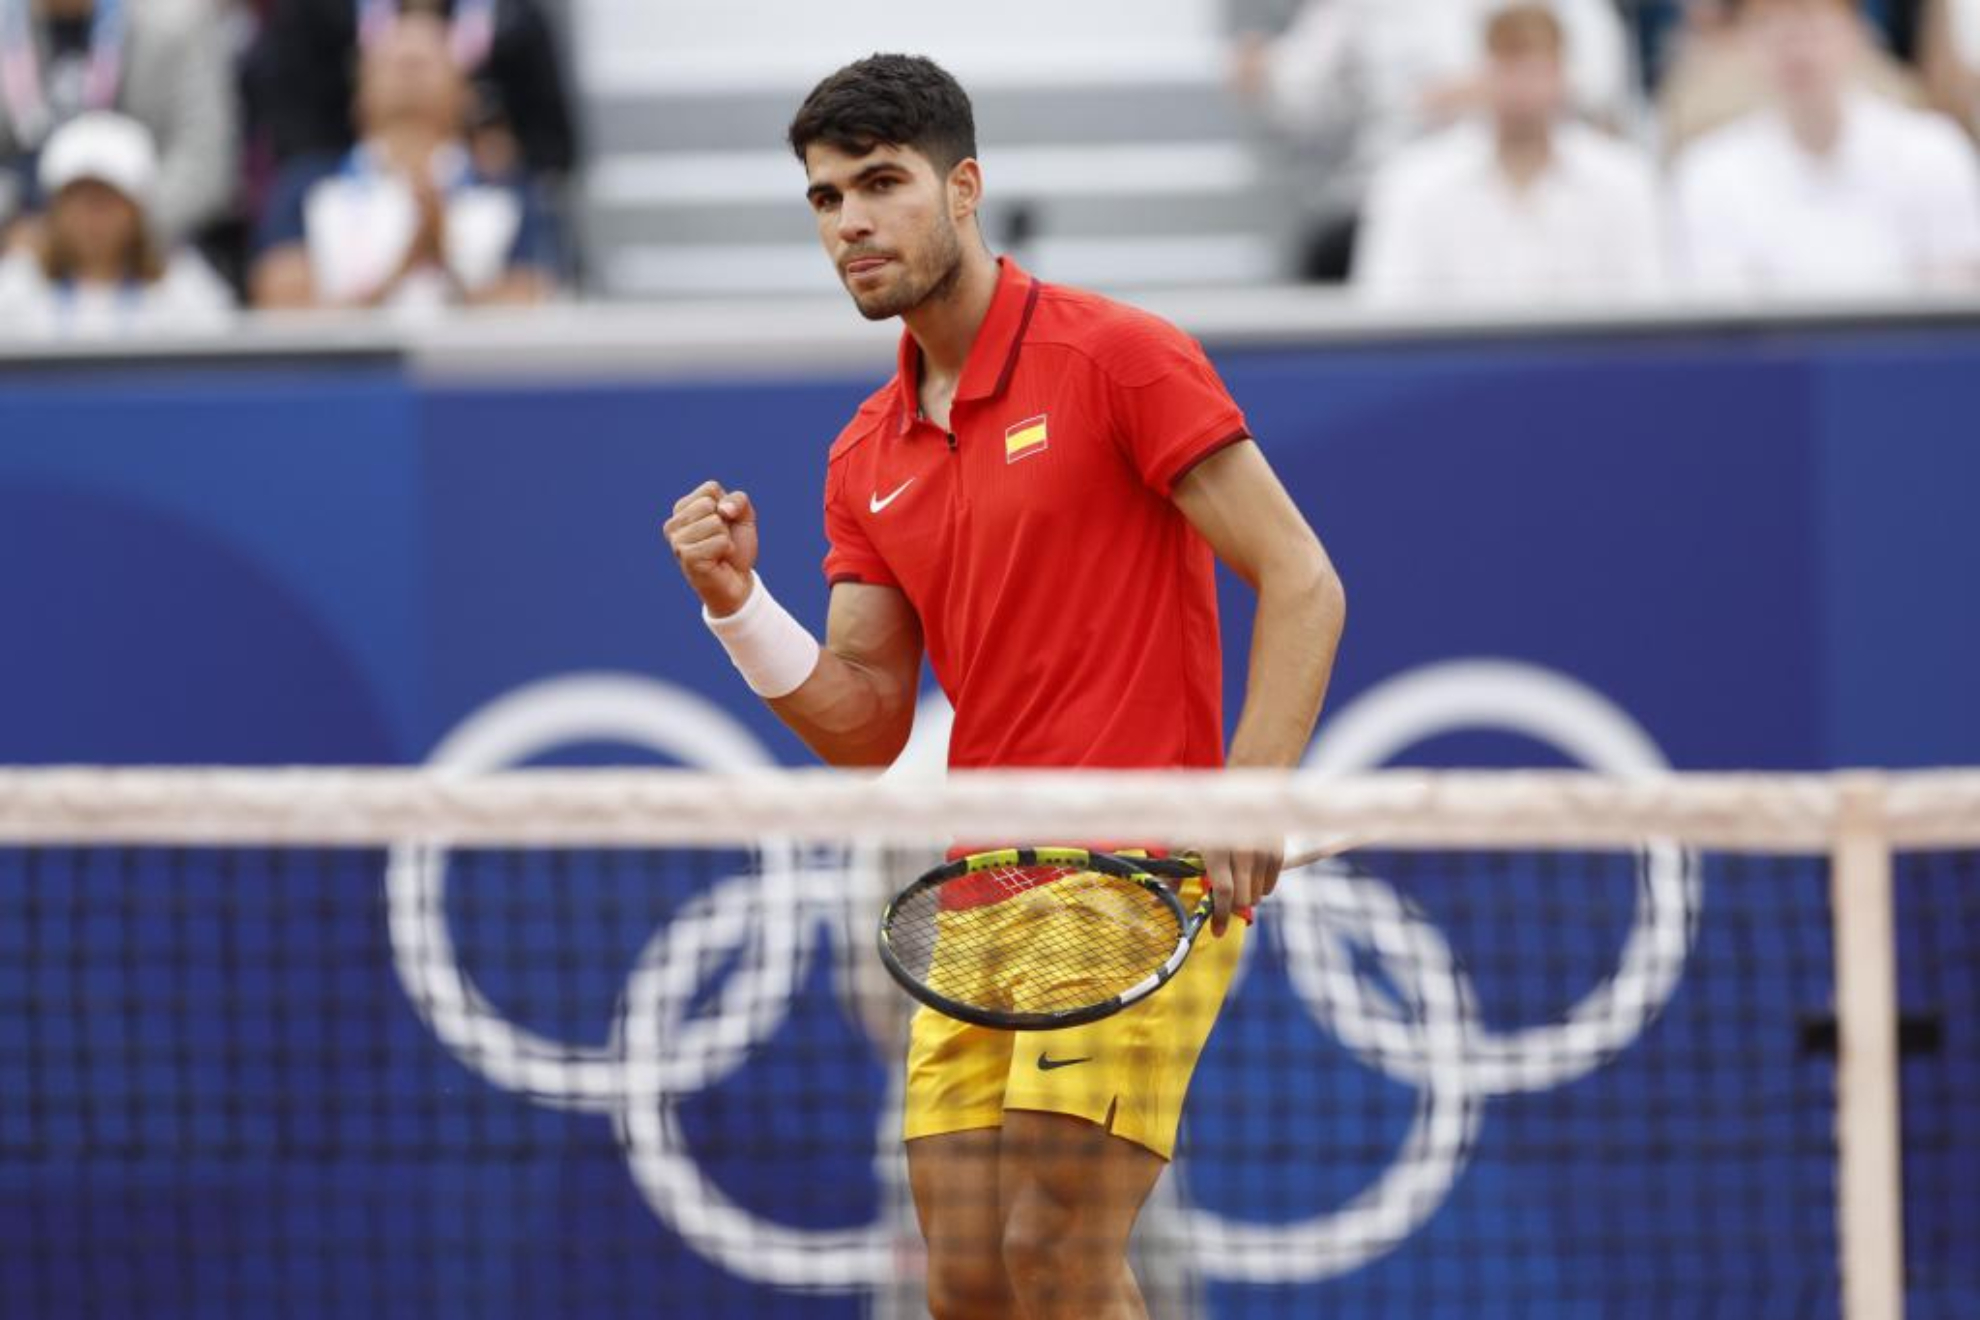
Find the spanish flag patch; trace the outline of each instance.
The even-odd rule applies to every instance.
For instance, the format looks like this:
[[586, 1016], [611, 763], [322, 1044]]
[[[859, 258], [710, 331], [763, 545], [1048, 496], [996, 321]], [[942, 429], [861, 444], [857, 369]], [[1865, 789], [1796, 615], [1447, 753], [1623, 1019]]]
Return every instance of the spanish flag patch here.
[[1006, 433], [1006, 463], [1012, 463], [1047, 450], [1048, 444], [1047, 415], [1041, 414], [1010, 427]]

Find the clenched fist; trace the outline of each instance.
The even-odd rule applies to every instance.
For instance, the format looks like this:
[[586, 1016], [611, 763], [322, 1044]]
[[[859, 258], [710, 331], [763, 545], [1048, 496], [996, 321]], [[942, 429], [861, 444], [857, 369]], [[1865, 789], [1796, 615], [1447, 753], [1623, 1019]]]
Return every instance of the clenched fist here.
[[747, 599], [758, 554], [758, 536], [754, 511], [748, 496], [740, 491], [728, 492], [718, 482], [707, 481], [677, 502], [664, 530], [671, 549], [690, 586], [702, 600], [711, 616], [721, 618], [735, 613]]

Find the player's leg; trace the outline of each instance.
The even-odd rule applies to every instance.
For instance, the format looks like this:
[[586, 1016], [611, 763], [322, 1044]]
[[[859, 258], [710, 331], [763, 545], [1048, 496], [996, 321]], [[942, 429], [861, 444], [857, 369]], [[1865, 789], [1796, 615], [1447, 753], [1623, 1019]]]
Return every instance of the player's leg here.
[[907, 1145], [909, 1176], [917, 1215], [928, 1253], [928, 1307], [935, 1320], [1005, 1320], [1016, 1311], [1002, 1261], [1003, 1216], [999, 1193], [1000, 1130], [988, 1128], [913, 1139]]
[[1143, 1204], [1174, 1151], [1182, 1108], [1196, 1065], [1222, 1007], [1248, 931], [1247, 923], [1235, 921], [1224, 939], [1203, 938], [1173, 982], [1149, 999], [1100, 1022], [1059, 1031], [1023, 1034], [1015, 1044], [1005, 1094], [1001, 1181], [1005, 1215], [1005, 1264], [1026, 1320], [1063, 1315], [1138, 1317], [1144, 1313], [1127, 1261], [1128, 1238]]
[[1001, 1260], [1002, 1219], [999, 1198], [999, 1134], [1013, 1045], [1012, 1034], [967, 1025], [922, 1008], [910, 1022], [904, 1124], [911, 1191], [927, 1249], [929, 1308], [936, 1320], [1007, 1320], [1014, 1312]]
[[1001, 1138], [1001, 1183], [1004, 1208], [1002, 1255], [1010, 1286], [1024, 1320], [1145, 1320], [1146, 1308], [1127, 1262], [1128, 1242], [1138, 1214], [1167, 1164], [1159, 1155], [1083, 1119], [1058, 1114], [1009, 1110]]

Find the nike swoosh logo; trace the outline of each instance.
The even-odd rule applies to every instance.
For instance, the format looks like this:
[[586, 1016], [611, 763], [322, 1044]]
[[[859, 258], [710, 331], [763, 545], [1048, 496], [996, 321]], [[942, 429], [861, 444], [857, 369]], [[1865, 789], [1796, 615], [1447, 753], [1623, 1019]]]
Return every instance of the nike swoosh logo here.
[[915, 478], [911, 478], [883, 499], [876, 493], [870, 497], [870, 511], [874, 514], [881, 513], [914, 483]]
[[1078, 1058], [1055, 1060], [1051, 1059], [1047, 1054], [1041, 1054], [1038, 1059], [1037, 1064], [1040, 1071], [1050, 1071], [1091, 1061], [1090, 1056]]

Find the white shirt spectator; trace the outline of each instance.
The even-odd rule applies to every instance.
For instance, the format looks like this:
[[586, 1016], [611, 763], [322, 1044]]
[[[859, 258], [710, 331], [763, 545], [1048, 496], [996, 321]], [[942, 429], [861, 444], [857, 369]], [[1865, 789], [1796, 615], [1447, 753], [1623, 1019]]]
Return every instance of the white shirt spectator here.
[[[264, 249], [300, 242], [305, 245], [317, 297], [329, 305], [362, 300], [384, 285], [409, 254], [419, 226], [419, 208], [411, 184], [382, 165], [378, 153], [361, 145], [341, 161], [304, 160], [284, 172], [263, 222], [260, 240]], [[518, 265], [554, 271], [557, 259], [553, 227], [534, 190], [514, 181], [487, 180], [477, 174], [466, 151], [455, 143], [434, 154], [430, 177], [445, 206], [445, 269], [423, 270], [397, 284], [386, 305], [415, 316], [429, 313], [494, 284]]]
[[1375, 176], [1352, 281], [1358, 295], [1376, 304], [1574, 303], [1600, 299], [1648, 299], [1664, 288], [1665, 273], [1660, 196], [1653, 167], [1643, 153], [1583, 125], [1563, 124], [1554, 131], [1551, 162], [1527, 187], [1517, 189], [1500, 166], [1492, 127], [1483, 121], [1468, 123], [1409, 146]]
[[1800, 147], [1783, 118], [1772, 111], [1756, 114], [1709, 134], [1684, 153], [1675, 169], [1675, 197], [1679, 248], [1689, 285], [1701, 293], [1817, 296], [1890, 295], [1968, 285], [1980, 277], [1980, 160], [1963, 134], [1947, 119], [1856, 93], [1847, 101], [1841, 138], [1829, 157], [1816, 157]]
[[192, 249], [163, 250], [148, 220], [160, 190], [161, 168], [151, 134], [140, 122], [117, 113], [90, 111], [71, 117], [50, 136], [37, 161], [38, 181], [51, 202], [42, 229], [31, 242], [0, 263], [0, 332], [43, 338], [90, 337], [211, 330], [229, 323], [233, 302], [230, 291]]
[[[419, 221], [412, 189], [405, 181], [374, 166], [361, 146], [345, 173], [317, 184], [304, 202], [310, 256], [318, 289], [332, 302], [359, 298], [384, 282], [411, 247]], [[471, 180], [466, 152], [454, 149], [435, 162], [436, 185], [446, 199], [446, 252], [448, 269], [470, 290], [490, 283], [503, 273], [520, 227], [521, 207], [513, 192]], [[393, 300], [398, 305], [450, 302], [443, 273], [435, 271], [400, 288]]]
[[[1409, 140], [1438, 125], [1426, 113], [1425, 96], [1434, 89], [1476, 75], [1483, 62], [1483, 36], [1487, 22], [1505, 0], [1308, 0], [1286, 33], [1273, 45], [1266, 69], [1266, 100], [1279, 126], [1340, 165], [1337, 191], [1344, 197], [1356, 196], [1376, 165]], [[1623, 122], [1630, 114], [1632, 85], [1626, 34], [1612, 0], [1552, 0], [1565, 35], [1566, 74], [1575, 111]]]
[[173, 256], [159, 280], [115, 285], [50, 281], [37, 257], [19, 252], [0, 261], [0, 333], [38, 339], [93, 339], [222, 331], [232, 322], [233, 294], [205, 262], [188, 250]]

